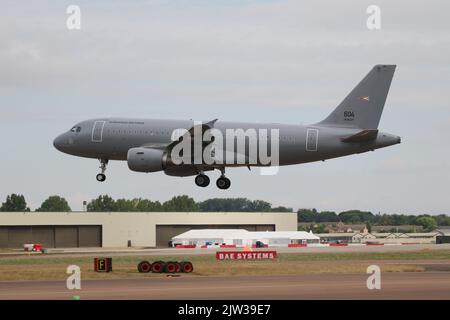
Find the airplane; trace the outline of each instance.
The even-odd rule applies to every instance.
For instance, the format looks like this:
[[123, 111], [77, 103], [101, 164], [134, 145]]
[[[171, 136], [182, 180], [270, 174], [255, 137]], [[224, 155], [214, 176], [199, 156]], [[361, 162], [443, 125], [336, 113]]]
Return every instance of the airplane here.
[[[99, 159], [101, 172], [95, 177], [100, 183], [106, 180], [105, 172], [109, 160], [127, 161], [130, 170], [148, 173], [162, 171], [167, 175], [180, 177], [195, 176], [195, 184], [200, 187], [207, 187], [211, 181], [205, 172], [218, 169], [222, 173], [215, 183], [219, 189], [228, 189], [232, 183], [225, 175], [225, 167], [266, 167], [274, 164], [263, 163], [259, 155], [251, 154], [249, 134], [246, 138], [244, 148], [237, 149], [235, 143], [227, 143], [238, 138], [231, 136], [225, 138], [220, 150], [212, 150], [211, 154], [221, 161], [174, 161], [173, 150], [184, 141], [193, 144], [190, 140], [199, 129], [202, 134], [213, 129], [224, 136], [226, 130], [240, 130], [245, 132], [255, 130], [271, 132], [270, 136], [256, 135], [256, 142], [266, 141], [268, 149], [278, 144], [276, 167], [319, 161], [372, 151], [400, 143], [402, 138], [395, 135], [378, 131], [378, 127], [396, 65], [375, 65], [362, 80], [324, 120], [310, 125], [293, 124], [226, 122], [215, 119], [207, 122], [197, 122], [190, 120], [137, 119], [123, 118], [100, 118], [83, 121], [75, 125], [68, 131], [56, 137], [54, 147], [60, 151], [74, 156]], [[200, 153], [215, 140], [215, 136], [208, 141], [200, 141]], [[174, 132], [184, 130], [175, 137]], [[190, 153], [190, 160], [195, 157]], [[183, 151], [178, 154], [183, 157]], [[195, 156], [199, 154], [197, 149]]]

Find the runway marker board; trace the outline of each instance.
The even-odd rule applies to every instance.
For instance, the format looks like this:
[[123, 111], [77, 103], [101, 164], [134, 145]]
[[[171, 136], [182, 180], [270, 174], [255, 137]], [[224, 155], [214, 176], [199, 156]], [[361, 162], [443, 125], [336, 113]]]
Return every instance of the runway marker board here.
[[112, 270], [112, 259], [111, 257], [101, 258], [96, 257], [95, 259], [94, 257], [94, 271], [97, 272], [111, 272]]

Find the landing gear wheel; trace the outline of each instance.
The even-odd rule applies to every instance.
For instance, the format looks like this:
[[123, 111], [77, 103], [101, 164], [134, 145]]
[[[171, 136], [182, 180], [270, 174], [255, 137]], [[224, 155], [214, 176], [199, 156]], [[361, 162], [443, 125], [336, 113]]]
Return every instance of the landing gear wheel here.
[[97, 174], [96, 179], [100, 182], [104, 182], [106, 179], [105, 173], [108, 162], [108, 159], [99, 159], [101, 164], [100, 166], [101, 172], [102, 173]]
[[203, 174], [200, 174], [196, 176], [195, 181], [196, 185], [200, 187], [207, 187], [209, 185], [210, 181], [209, 177], [208, 176]]
[[231, 180], [223, 176], [221, 176], [216, 182], [216, 184], [218, 188], [223, 190], [228, 189], [231, 185]]
[[102, 182], [103, 182], [107, 179], [106, 178], [105, 174], [101, 173], [99, 175], [98, 173], [96, 177], [97, 181]]

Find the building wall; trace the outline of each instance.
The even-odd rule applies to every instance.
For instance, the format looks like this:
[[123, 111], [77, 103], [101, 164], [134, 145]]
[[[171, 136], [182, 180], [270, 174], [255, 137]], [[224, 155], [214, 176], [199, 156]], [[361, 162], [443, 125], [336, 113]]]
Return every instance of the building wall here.
[[386, 244], [400, 244], [404, 243], [417, 244], [433, 244], [436, 242], [435, 238], [431, 237], [424, 237], [422, 238], [383, 238], [365, 239], [361, 239], [361, 243], [372, 242], [374, 242]]
[[341, 241], [351, 243], [361, 243], [374, 242], [388, 244], [414, 243], [427, 244], [432, 244], [436, 242], [436, 233], [422, 234], [408, 233], [397, 236], [391, 234], [387, 236], [380, 237], [377, 233], [372, 234], [368, 234], [356, 233], [358, 234], [343, 233], [341, 234], [336, 233], [332, 234], [316, 234], [321, 237], [321, 241], [325, 240], [330, 242], [335, 241]]
[[102, 225], [102, 241], [103, 247], [126, 247], [129, 239], [132, 246], [156, 247], [156, 225], [203, 225], [207, 227], [213, 225], [261, 225], [275, 225], [275, 231], [295, 231], [297, 227], [297, 217], [295, 213], [287, 213], [223, 212], [206, 213], [190, 212], [118, 212], [111, 213], [105, 212], [96, 213], [92, 212], [29, 212], [25, 213], [17, 212], [1, 212], [0, 217], [0, 226], [40, 226], [69, 225], [73, 226], [80, 225]]

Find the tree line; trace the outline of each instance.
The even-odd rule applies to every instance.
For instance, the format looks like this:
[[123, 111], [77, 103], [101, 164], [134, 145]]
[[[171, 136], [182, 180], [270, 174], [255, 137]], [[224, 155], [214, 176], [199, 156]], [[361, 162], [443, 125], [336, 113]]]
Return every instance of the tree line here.
[[[165, 202], [155, 201], [140, 198], [130, 199], [114, 199], [107, 195], [102, 195], [92, 200], [87, 204], [87, 212], [293, 212], [292, 208], [281, 206], [273, 207], [271, 203], [261, 200], [251, 200], [244, 198], [214, 198], [199, 202], [186, 195], [176, 196]], [[444, 215], [433, 215], [375, 214], [368, 211], [350, 210], [337, 213], [333, 211], [324, 211], [320, 212], [315, 209], [298, 209], [297, 214], [298, 222], [315, 224], [341, 222], [348, 224], [365, 224], [370, 231], [371, 225], [414, 225], [421, 226], [430, 231], [438, 226], [450, 226], [450, 216]], [[46, 199], [36, 211], [41, 212], [68, 212], [72, 210], [67, 201], [62, 197], [55, 195]], [[17, 212], [29, 211], [24, 195], [12, 194], [7, 196], [6, 201], [1, 204], [0, 211]]]
[[392, 214], [374, 214], [368, 211], [352, 210], [345, 211], [338, 213], [331, 211], [325, 211], [319, 212], [315, 209], [300, 209], [297, 213], [299, 223], [300, 222], [318, 223], [331, 222], [342, 222], [348, 224], [364, 224], [368, 227], [369, 231], [372, 225], [386, 226], [399, 225], [412, 225], [421, 226], [426, 230], [432, 230], [439, 226], [450, 226], [450, 217], [444, 214], [436, 215], [430, 215], [426, 214], [418, 215]]
[[[244, 198], [215, 198], [197, 202], [192, 198], [186, 195], [176, 196], [165, 202], [155, 201], [140, 198], [130, 199], [114, 199], [108, 195], [100, 195], [99, 197], [90, 201], [87, 205], [87, 212], [218, 212], [293, 212], [293, 208], [281, 207], [272, 207], [272, 204], [261, 200], [251, 200]], [[55, 195], [46, 199], [35, 212], [69, 212], [71, 209], [66, 200], [62, 197]], [[0, 211], [19, 212], [30, 211], [23, 195], [12, 194], [7, 196], [7, 198], [0, 208]]]

